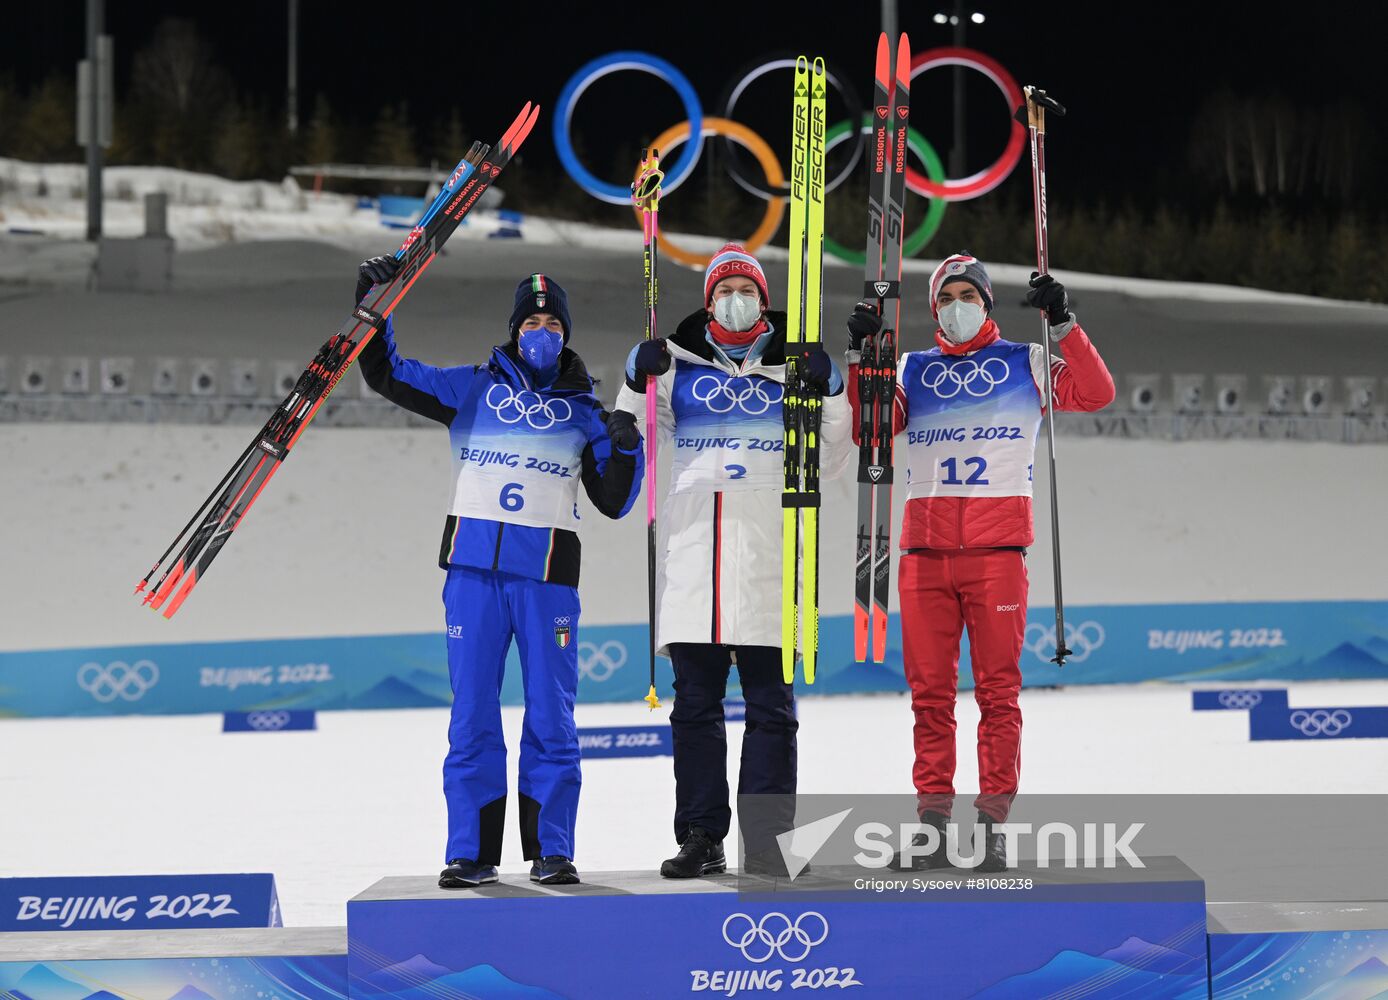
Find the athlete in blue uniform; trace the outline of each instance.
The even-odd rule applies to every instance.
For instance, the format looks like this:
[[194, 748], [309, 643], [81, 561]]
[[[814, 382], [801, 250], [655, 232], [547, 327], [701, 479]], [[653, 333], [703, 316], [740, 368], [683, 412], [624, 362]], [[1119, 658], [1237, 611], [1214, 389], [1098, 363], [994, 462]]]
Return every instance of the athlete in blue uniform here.
[[[580, 785], [580, 754], [573, 714], [578, 674], [579, 564], [577, 488], [580, 479], [594, 507], [610, 518], [625, 516], [639, 491], [643, 468], [641, 437], [631, 413], [603, 411], [580, 357], [567, 347], [571, 326], [564, 289], [541, 273], [520, 282], [511, 316], [509, 342], [494, 348], [487, 364], [441, 368], [398, 357], [391, 322], [363, 348], [359, 361], [368, 384], [391, 401], [449, 427], [455, 478], [438, 564], [447, 571], [444, 594], [453, 703], [444, 775], [449, 831], [441, 888], [464, 888], [497, 881], [507, 792], [505, 748], [499, 700], [506, 656], [513, 636], [518, 644], [524, 679], [525, 703], [518, 785], [522, 845], [534, 881], [557, 885], [579, 882], [574, 863], [574, 831]], [[359, 270], [358, 302], [373, 283], [390, 280], [399, 264], [389, 256], [364, 261]]]

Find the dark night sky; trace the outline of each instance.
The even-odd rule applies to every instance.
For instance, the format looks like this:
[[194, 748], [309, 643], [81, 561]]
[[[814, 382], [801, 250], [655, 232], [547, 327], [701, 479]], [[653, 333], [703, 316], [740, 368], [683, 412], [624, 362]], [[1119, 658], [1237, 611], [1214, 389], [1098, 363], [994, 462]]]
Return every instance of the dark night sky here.
[[[1224, 85], [1243, 93], [1277, 93], [1314, 108], [1350, 94], [1370, 106], [1383, 60], [1385, 15], [1381, 3], [1339, 3], [1331, 10], [1301, 3], [1025, 3], [978, 0], [965, 8], [986, 14], [983, 26], [970, 26], [968, 43], [1000, 60], [1023, 83], [1042, 85], [1070, 105], [1071, 118], [1051, 128], [1051, 171], [1079, 177], [1098, 194], [1129, 193], [1141, 202], [1180, 196], [1165, 185], [1185, 159], [1191, 115], [1205, 96]], [[459, 1], [449, 4], [402, 1], [378, 6], [379, 16], [347, 16], [352, 5], [303, 0], [301, 16], [301, 115], [306, 118], [315, 92], [325, 91], [338, 111], [365, 122], [378, 107], [405, 99], [422, 125], [459, 106], [469, 131], [491, 136], [526, 98], [550, 107], [566, 79], [582, 62], [616, 48], [642, 48], [669, 59], [691, 78], [711, 115], [725, 83], [737, 68], [775, 50], [819, 51], [836, 61], [863, 92], [868, 90], [880, 5], [874, 0], [841, 0], [813, 17], [794, 13], [810, 4], [643, 3], [644, 23], [633, 18], [627, 5]], [[128, 74], [131, 57], [165, 16], [191, 17], [203, 30], [240, 90], [275, 106], [283, 100], [286, 0], [244, 0], [234, 3], [108, 2], [108, 30], [116, 37], [119, 88]], [[52, 71], [66, 71], [82, 53], [84, 4], [77, 0], [52, 0], [11, 9], [0, 45], [0, 70], [24, 88]], [[581, 104], [575, 121], [594, 150], [606, 139], [637, 144], [683, 117], [677, 102], [655, 78], [623, 73], [595, 85]], [[970, 73], [970, 171], [980, 169], [1000, 150], [1006, 124], [996, 90]], [[921, 76], [913, 93], [913, 123], [946, 155], [950, 138], [949, 72]], [[759, 83], [737, 116], [780, 145], [785, 106], [777, 100], [784, 74]], [[949, 43], [949, 29], [930, 20], [950, 0], [900, 0], [900, 22], [917, 51]], [[552, 163], [552, 147], [545, 127], [527, 153]], [[777, 104], [758, 114], [758, 95]]]

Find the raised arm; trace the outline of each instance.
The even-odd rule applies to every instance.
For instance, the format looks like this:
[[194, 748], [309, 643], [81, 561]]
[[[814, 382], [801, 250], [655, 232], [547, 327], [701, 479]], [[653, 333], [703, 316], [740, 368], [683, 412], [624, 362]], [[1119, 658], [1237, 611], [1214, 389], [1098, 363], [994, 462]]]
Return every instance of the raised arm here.
[[[455, 416], [460, 390], [473, 376], [475, 369], [471, 366], [443, 368], [400, 357], [396, 348], [392, 319], [388, 317], [382, 330], [364, 346], [359, 356], [362, 375], [371, 388], [398, 405], [427, 418], [449, 425]], [[360, 265], [356, 301], [361, 300], [373, 284], [391, 280], [400, 263], [390, 256], [371, 258]]]

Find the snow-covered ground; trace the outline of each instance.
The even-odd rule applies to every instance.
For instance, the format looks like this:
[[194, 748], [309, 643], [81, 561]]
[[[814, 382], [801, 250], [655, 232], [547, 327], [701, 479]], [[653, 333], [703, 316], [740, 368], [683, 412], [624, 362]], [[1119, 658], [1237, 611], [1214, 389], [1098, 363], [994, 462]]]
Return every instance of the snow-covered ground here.
[[[0, 769], [0, 876], [272, 871], [278, 878], [285, 920], [292, 926], [341, 925], [347, 899], [384, 875], [431, 874], [440, 867], [445, 819], [439, 780], [448, 716], [443, 710], [320, 713], [317, 733], [221, 734], [219, 716], [7, 721], [0, 725], [0, 760], [25, 763]], [[1225, 793], [1319, 794], [1381, 792], [1388, 769], [1388, 740], [1249, 743], [1245, 712], [1191, 714], [1189, 689], [1173, 685], [1023, 691], [1025, 793]], [[801, 793], [910, 793], [911, 713], [905, 695], [802, 699], [799, 770]], [[578, 863], [588, 871], [653, 869], [672, 852], [673, 783], [670, 758], [590, 760], [585, 767], [577, 837]], [[1291, 688], [1292, 705], [1388, 703], [1388, 682], [1298, 683]], [[976, 706], [967, 697], [959, 702], [959, 790], [974, 787]], [[653, 717], [644, 705], [580, 705], [579, 725], [649, 725]], [[511, 798], [502, 877], [524, 874]], [[514, 770], [522, 710], [505, 708], [503, 713]], [[738, 759], [742, 726], [728, 726], [730, 760]]]

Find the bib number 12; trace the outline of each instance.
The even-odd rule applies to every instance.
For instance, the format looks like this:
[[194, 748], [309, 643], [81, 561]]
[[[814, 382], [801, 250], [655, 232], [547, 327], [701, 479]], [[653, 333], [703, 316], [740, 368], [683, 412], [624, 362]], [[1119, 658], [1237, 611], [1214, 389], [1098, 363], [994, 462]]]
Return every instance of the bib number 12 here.
[[964, 465], [973, 469], [966, 479], [958, 479], [958, 460], [954, 458], [943, 460], [940, 464], [946, 470], [947, 476], [941, 481], [945, 485], [989, 485], [989, 480], [983, 476], [987, 468], [986, 460], [981, 457], [971, 457], [963, 460]]

